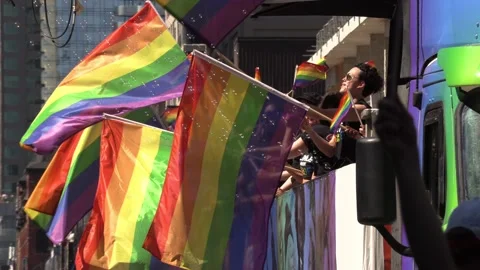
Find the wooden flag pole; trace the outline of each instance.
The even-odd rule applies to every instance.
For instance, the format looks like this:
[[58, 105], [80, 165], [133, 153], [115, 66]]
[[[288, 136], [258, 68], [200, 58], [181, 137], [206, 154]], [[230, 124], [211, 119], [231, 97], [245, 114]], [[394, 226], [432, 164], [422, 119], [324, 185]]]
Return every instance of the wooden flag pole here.
[[291, 174], [301, 176], [303, 176], [303, 172], [300, 170], [294, 168], [288, 165], [286, 165], [285, 164], [284, 169]]
[[292, 86], [292, 88], [287, 94], [288, 96], [293, 97], [294, 86], [297, 74], [298, 69], [298, 65], [296, 65], [294, 74], [294, 78]]
[[[307, 116], [318, 119], [326, 120], [327, 121], [332, 122], [332, 119], [329, 117], [321, 113], [315, 108], [310, 107], [307, 112]], [[347, 129], [347, 127], [343, 125], [340, 125], [341, 128], [345, 130]]]
[[244, 73], [246, 73], [242, 71], [244, 70], [242, 70], [236, 65], [227, 57], [221, 53], [218, 49], [214, 49], [214, 51], [213, 52], [224, 61], [230, 66]]
[[[213, 51], [217, 54], [227, 62], [230, 62], [225, 66], [230, 68], [236, 73], [240, 76], [242, 76], [248, 80], [255, 80], [244, 73], [246, 72], [244, 72], [234, 65], [234, 63], [230, 61], [227, 57], [222, 54], [216, 49]], [[313, 118], [326, 120], [331, 122], [333, 120], [332, 119], [316, 110], [315, 108], [309, 107], [307, 111], [307, 116], [309, 116]], [[213, 61], [221, 62], [216, 59], [215, 59], [200, 52], [199, 53], [201, 54], [199, 54], [202, 58], [206, 57], [210, 57]], [[265, 84], [264, 84], [265, 86], [270, 88], [274, 91], [279, 91], [272, 88]], [[346, 129], [346, 127], [342, 125], [341, 124], [341, 128]], [[288, 94], [278, 93], [281, 94], [289, 96], [288, 95]], [[258, 83], [263, 84], [262, 81]], [[291, 98], [290, 96], [287, 98]], [[296, 73], [295, 76], [296, 78]]]

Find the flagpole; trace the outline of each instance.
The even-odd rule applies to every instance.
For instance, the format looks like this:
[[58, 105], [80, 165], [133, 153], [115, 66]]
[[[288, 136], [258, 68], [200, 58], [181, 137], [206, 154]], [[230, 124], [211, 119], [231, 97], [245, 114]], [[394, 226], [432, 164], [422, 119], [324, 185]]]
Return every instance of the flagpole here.
[[149, 127], [149, 128], [161, 130], [163, 132], [172, 133], [174, 132], [165, 129], [159, 128], [142, 123], [125, 118], [118, 116], [105, 113], [104, 112], [103, 117], [106, 120], [114, 120], [126, 123], [128, 123], [141, 126]]
[[298, 65], [295, 66], [294, 78], [292, 86], [292, 89], [286, 94], [289, 96], [293, 97], [294, 86], [298, 70]]
[[213, 52], [224, 61], [230, 66], [244, 73], [246, 73], [242, 70], [236, 65], [227, 57], [223, 54], [217, 49], [213, 49], [215, 50]]
[[[250, 82], [258, 84], [262, 86], [269, 92], [276, 95], [281, 98], [298, 106], [307, 110], [307, 115], [311, 116], [312, 118], [323, 119], [331, 122], [333, 120], [331, 118], [321, 113], [314, 108], [310, 107], [307, 105], [302, 103], [283, 93], [260, 81], [258, 81], [251, 77], [247, 75], [243, 72], [233, 67], [221, 62], [220, 61], [197, 50], [193, 50], [193, 55], [202, 59], [216, 63], [223, 66], [228, 71]], [[341, 128], [346, 129], [346, 127], [341, 124]]]

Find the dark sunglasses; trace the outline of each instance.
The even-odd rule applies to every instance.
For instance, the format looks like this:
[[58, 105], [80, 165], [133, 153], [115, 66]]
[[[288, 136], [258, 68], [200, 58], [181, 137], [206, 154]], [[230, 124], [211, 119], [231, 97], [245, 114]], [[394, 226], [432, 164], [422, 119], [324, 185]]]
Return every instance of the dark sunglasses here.
[[353, 76], [348, 73], [347, 73], [345, 77], [346, 79], [346, 81], [350, 81], [354, 79], [355, 78], [357, 78]]

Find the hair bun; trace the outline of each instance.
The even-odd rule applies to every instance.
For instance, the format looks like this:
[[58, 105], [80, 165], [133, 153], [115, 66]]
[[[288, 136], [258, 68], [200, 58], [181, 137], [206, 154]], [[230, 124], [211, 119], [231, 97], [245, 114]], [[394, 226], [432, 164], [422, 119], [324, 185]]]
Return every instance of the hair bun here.
[[364, 63], [369, 66], [371, 68], [376, 68], [375, 62], [372, 60], [370, 60]]

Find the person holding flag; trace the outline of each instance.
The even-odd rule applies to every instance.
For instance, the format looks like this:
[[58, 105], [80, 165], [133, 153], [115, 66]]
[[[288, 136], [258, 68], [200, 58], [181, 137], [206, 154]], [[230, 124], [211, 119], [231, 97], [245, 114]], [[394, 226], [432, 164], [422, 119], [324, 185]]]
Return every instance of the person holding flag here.
[[[360, 115], [362, 111], [372, 107], [364, 100], [369, 96], [380, 91], [382, 89], [384, 81], [378, 72], [372, 60], [364, 63], [360, 63], [356, 65], [343, 77], [340, 92], [343, 96], [338, 109], [317, 109], [321, 113], [332, 118], [331, 130], [335, 132], [336, 138], [336, 147], [337, 155], [344, 165], [355, 162], [356, 151], [356, 139], [361, 137], [362, 125]], [[346, 129], [340, 128], [342, 121]]]

